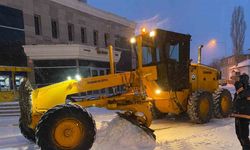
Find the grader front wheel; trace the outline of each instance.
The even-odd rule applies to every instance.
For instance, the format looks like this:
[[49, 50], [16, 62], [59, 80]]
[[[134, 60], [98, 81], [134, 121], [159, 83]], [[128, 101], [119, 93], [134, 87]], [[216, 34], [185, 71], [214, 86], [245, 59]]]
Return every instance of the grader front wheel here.
[[232, 110], [232, 105], [233, 107], [231, 93], [226, 89], [219, 88], [219, 89], [214, 92], [213, 97], [214, 108], [213, 113], [214, 113], [214, 117], [219, 118], [223, 118], [227, 117], [231, 114]]
[[87, 150], [91, 148], [93, 143], [95, 139], [96, 132], [95, 123], [90, 114], [84, 109], [80, 106], [76, 105], [65, 104], [67, 105], [59, 105], [49, 110], [44, 114], [39, 123], [37, 127], [36, 132], [37, 143], [41, 148], [43, 150], [59, 150], [57, 149], [64, 150]]
[[31, 118], [32, 111], [31, 110], [31, 96], [30, 96], [33, 89], [29, 81], [25, 79], [24, 80], [21, 84], [19, 90], [19, 99], [20, 113], [19, 124], [19, 128], [23, 136], [28, 140], [34, 143], [36, 142], [35, 139], [35, 131], [31, 128], [29, 127], [29, 123], [30, 125], [32, 119]]
[[204, 91], [197, 91], [193, 93], [192, 94], [188, 102], [188, 112], [187, 110], [190, 119], [191, 119], [192, 122], [201, 124], [204, 123], [208, 123], [212, 116], [213, 101], [212, 103], [212, 99], [213, 100], [212, 96], [213, 95], [208, 92]]
[[35, 143], [35, 131], [27, 126], [22, 119], [21, 117], [19, 120], [19, 128], [23, 136], [30, 141], [34, 143]]

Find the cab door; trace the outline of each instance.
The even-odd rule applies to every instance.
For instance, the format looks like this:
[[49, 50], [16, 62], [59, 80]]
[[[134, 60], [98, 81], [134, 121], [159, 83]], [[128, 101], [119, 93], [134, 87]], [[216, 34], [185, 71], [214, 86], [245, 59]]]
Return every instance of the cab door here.
[[190, 36], [188, 35], [165, 31], [161, 30], [157, 32], [156, 46], [157, 44], [156, 53], [158, 76], [158, 84], [163, 88], [161, 89], [178, 91], [189, 88], [189, 74], [190, 58], [189, 54], [190, 48]]

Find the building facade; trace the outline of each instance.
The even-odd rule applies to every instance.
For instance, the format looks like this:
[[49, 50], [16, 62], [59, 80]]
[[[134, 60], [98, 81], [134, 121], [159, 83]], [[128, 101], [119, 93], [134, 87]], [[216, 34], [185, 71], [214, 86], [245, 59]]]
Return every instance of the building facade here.
[[221, 65], [222, 79], [226, 80], [230, 83], [234, 83], [235, 79], [235, 77], [239, 75], [244, 73], [248, 73], [248, 70], [247, 72], [244, 64], [246, 64], [242, 62], [244, 62], [250, 58], [250, 55], [248, 54], [242, 54], [237, 56], [234, 55], [224, 58], [221, 60]]
[[[70, 47], [75, 45], [101, 57], [106, 57], [107, 53], [107, 46], [110, 44], [114, 46], [116, 53], [119, 53], [119, 59], [116, 63], [116, 67], [118, 71], [123, 71], [131, 69], [131, 54], [129, 40], [134, 34], [136, 24], [135, 23], [124, 18], [92, 7], [87, 4], [86, 0], [0, 0], [0, 30], [0, 34], [5, 36], [0, 38], [0, 48], [1, 58], [0, 65], [27, 65], [33, 67], [35, 71], [33, 81], [37, 84], [48, 84], [60, 81], [67, 77], [61, 77], [64, 68], [70, 68], [77, 71], [76, 73], [86, 72], [78, 68], [84, 68], [88, 70], [85, 76], [92, 76], [106, 74], [108, 73], [109, 65], [108, 61], [98, 60], [92, 56], [87, 57], [89, 58], [78, 56], [67, 57], [71, 55], [63, 56], [64, 55], [60, 49], [55, 50], [56, 45], [69, 48], [68, 52], [72, 52]], [[23, 45], [42, 45], [47, 48], [44, 52], [39, 47], [26, 46], [27, 51], [23, 49]], [[48, 76], [55, 76], [48, 80]], [[76, 72], [71, 70], [73, 75]], [[56, 57], [49, 57], [53, 55]], [[10, 54], [10, 49], [12, 53]], [[6, 54], [6, 56], [1, 54]]]
[[[21, 10], [16, 9], [0, 5], [0, 56], [0, 65], [7, 65], [11, 64], [17, 66], [15, 65], [25, 66], [27, 63], [25, 54], [21, 46], [25, 44], [25, 36], [24, 29], [23, 14]], [[1, 0], [0, 3], [2, 2]]]
[[[1, 25], [16, 29], [20, 31], [24, 31], [25, 35], [25, 45], [38, 44], [51, 44], [62, 43], [66, 44], [73, 43], [89, 45], [103, 47], [109, 42], [114, 45], [116, 44], [117, 47], [121, 46], [122, 41], [126, 41], [127, 38], [133, 36], [135, 28], [135, 23], [124, 18], [92, 7], [81, 1], [77, 0], [5, 0], [1, 0], [0, 5], [6, 9], [12, 9], [2, 15], [4, 16], [1, 20]], [[12, 20], [17, 20], [12, 22], [7, 19], [10, 15], [12, 17], [12, 14], [15, 14], [15, 18], [9, 18]], [[2, 10], [3, 13], [6, 10]], [[18, 25], [14, 25], [17, 23], [18, 21]]]

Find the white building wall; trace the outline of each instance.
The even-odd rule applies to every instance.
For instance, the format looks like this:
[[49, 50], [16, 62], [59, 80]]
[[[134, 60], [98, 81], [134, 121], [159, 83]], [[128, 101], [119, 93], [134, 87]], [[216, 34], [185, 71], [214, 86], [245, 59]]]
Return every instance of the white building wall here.
[[[118, 35], [124, 37], [128, 39], [134, 35], [135, 28], [136, 24], [132, 21], [130, 21], [125, 18], [95, 8], [77, 0], [0, 0], [0, 5], [2, 5], [18, 9], [23, 11], [24, 21], [25, 36], [26, 44], [62, 44], [69, 43], [78, 44], [82, 44], [81, 42], [80, 27], [86, 27], [87, 31], [87, 41], [86, 45], [93, 45], [93, 30], [97, 30], [99, 33], [99, 43], [98, 47], [105, 47], [104, 40], [104, 34], [109, 32], [110, 36], [110, 43], [114, 45], [115, 41], [115, 36]], [[59, 24], [59, 39], [52, 39], [51, 23], [51, 18], [58, 20]], [[34, 14], [40, 15], [41, 17], [42, 35], [35, 35], [34, 18]], [[73, 42], [69, 42], [68, 37], [67, 26], [68, 22], [74, 25], [74, 30], [75, 34]]]

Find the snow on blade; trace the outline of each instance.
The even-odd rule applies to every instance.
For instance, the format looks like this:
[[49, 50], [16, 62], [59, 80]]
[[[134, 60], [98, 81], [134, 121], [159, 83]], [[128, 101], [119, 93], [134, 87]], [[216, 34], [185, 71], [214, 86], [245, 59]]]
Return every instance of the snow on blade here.
[[96, 140], [92, 148], [92, 150], [142, 150], [140, 149], [147, 150], [152, 150], [156, 147], [156, 142], [144, 131], [138, 127], [134, 125], [128, 121], [119, 117], [117, 117], [107, 124], [103, 124], [100, 130], [98, 130]]

